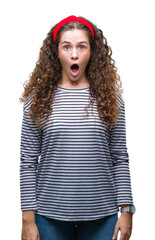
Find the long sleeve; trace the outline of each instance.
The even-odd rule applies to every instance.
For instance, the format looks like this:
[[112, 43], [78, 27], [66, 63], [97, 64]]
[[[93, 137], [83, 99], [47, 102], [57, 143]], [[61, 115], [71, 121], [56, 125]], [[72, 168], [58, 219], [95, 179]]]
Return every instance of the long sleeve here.
[[65, 89], [58, 86], [55, 96], [55, 100], [52, 104], [52, 112], [50, 116], [51, 120], [41, 131], [36, 125], [28, 116], [31, 100], [29, 99], [24, 108], [21, 142], [21, 200], [22, 210], [35, 210], [38, 214], [62, 221], [86, 221], [98, 219], [114, 214], [118, 212], [118, 205], [132, 203], [132, 198], [130, 186], [130, 176], [128, 162], [128, 157], [126, 147], [125, 132], [124, 105], [121, 101], [121, 114], [117, 123], [109, 133], [105, 127], [98, 114], [97, 103], [94, 105], [92, 113], [90, 105], [88, 118], [82, 117], [86, 115], [85, 106], [90, 102], [90, 93], [89, 88], [79, 89]]
[[118, 98], [120, 102], [121, 110], [121, 112], [117, 122], [113, 127], [111, 131], [110, 138], [110, 152], [113, 163], [113, 173], [117, 194], [117, 204], [118, 206], [126, 204], [133, 204], [132, 192], [131, 187], [131, 183], [129, 165], [129, 158], [126, 145], [126, 132], [125, 111], [125, 105], [123, 99], [119, 96]]
[[41, 132], [36, 125], [30, 118], [28, 115], [28, 106], [31, 102], [27, 102], [24, 107], [21, 134], [20, 158], [20, 181], [21, 203], [21, 210], [33, 210], [37, 209], [36, 192], [36, 170], [39, 156], [41, 152]]

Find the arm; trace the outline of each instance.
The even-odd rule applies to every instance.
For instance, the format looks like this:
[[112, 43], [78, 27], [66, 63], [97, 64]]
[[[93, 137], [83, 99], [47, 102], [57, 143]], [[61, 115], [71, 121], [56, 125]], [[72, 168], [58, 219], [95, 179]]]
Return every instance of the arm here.
[[36, 125], [30, 118], [28, 115], [28, 110], [25, 105], [23, 116], [21, 135], [20, 156], [20, 181], [21, 203], [21, 209], [24, 210], [37, 210], [36, 191], [36, 172], [38, 163], [38, 159], [40, 155], [41, 151], [41, 132]]
[[[119, 96], [118, 98], [120, 103], [121, 111], [120, 115], [117, 122], [113, 127], [110, 133], [110, 150], [111, 156], [113, 163], [112, 172], [113, 170], [113, 177], [116, 189], [117, 195], [117, 203], [118, 207], [123, 207], [128, 206], [133, 204], [130, 175], [129, 164], [129, 158], [126, 146], [126, 133], [125, 112], [125, 107], [123, 99]], [[114, 234], [113, 239], [116, 239], [119, 229], [121, 232], [121, 236], [120, 240], [128, 240], [131, 234], [132, 226], [132, 214], [130, 213], [123, 212], [118, 220], [116, 225]]]
[[24, 107], [22, 126], [21, 135], [21, 143], [20, 154], [21, 158], [20, 165], [20, 185], [21, 199], [22, 221], [22, 240], [27, 240], [32, 238], [36, 240], [38, 240], [39, 236], [37, 228], [35, 224], [34, 212], [37, 208], [36, 191], [36, 170], [38, 162], [38, 158], [41, 152], [41, 132], [37, 127], [35, 123], [28, 117], [29, 106], [28, 102], [27, 102]]
[[125, 107], [123, 99], [119, 96], [118, 97], [120, 103], [121, 111], [117, 122], [112, 128], [110, 132], [110, 141], [109, 145], [110, 153], [112, 161], [112, 169], [113, 179], [114, 181], [117, 194], [117, 204], [118, 206], [127, 205], [132, 205], [133, 201], [131, 187], [130, 173], [129, 166], [129, 158], [126, 145], [126, 132], [125, 111]]
[[28, 211], [23, 211], [22, 214], [22, 229], [21, 240], [28, 240], [32, 239], [36, 240], [40, 240], [39, 233], [39, 232], [35, 223], [35, 220], [34, 211], [32, 210]]
[[132, 214], [128, 212], [123, 212], [119, 218], [116, 224], [115, 229], [112, 240], [116, 240], [116, 239], [120, 230], [121, 234], [120, 240], [129, 240], [132, 232]]

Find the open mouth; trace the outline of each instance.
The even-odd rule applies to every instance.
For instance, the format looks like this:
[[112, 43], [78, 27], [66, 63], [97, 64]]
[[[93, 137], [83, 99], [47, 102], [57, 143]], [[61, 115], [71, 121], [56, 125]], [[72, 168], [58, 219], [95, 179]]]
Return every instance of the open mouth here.
[[72, 65], [71, 66], [71, 71], [75, 73], [79, 70], [79, 68], [78, 64], [74, 64]]

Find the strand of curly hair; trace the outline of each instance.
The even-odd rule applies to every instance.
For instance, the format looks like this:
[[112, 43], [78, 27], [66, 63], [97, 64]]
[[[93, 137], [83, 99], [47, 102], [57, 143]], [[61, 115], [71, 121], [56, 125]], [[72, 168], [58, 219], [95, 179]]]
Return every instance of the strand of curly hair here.
[[52, 112], [52, 103], [54, 99], [55, 93], [55, 89], [59, 82], [61, 78], [61, 72], [62, 68], [58, 56], [58, 46], [60, 37], [62, 32], [72, 29], [80, 29], [86, 31], [88, 34], [89, 39], [91, 48], [91, 56], [88, 64], [86, 70], [86, 76], [89, 81], [90, 85], [90, 100], [89, 104], [85, 108], [87, 115], [88, 113], [88, 109], [91, 104], [93, 109], [93, 99], [95, 98], [97, 102], [97, 107], [99, 114], [101, 120], [106, 124], [109, 131], [117, 121], [120, 112], [120, 108], [117, 97], [117, 91], [121, 94], [122, 90], [122, 86], [121, 82], [120, 77], [117, 73], [117, 69], [115, 66], [115, 62], [112, 58], [112, 50], [110, 46], [108, 46], [107, 41], [103, 34], [102, 30], [98, 29], [94, 24], [89, 21], [92, 26], [94, 30], [95, 36], [95, 40], [93, 40], [90, 30], [84, 25], [78, 22], [71, 22], [62, 27], [59, 31], [56, 38], [55, 45], [52, 37], [55, 26], [50, 30], [46, 37], [40, 50], [39, 57], [35, 67], [28, 80], [24, 85], [24, 91], [20, 100], [21, 102], [25, 102], [29, 96], [33, 93], [33, 102], [29, 111], [29, 115], [36, 123], [38, 127], [41, 125], [42, 119], [47, 120]]

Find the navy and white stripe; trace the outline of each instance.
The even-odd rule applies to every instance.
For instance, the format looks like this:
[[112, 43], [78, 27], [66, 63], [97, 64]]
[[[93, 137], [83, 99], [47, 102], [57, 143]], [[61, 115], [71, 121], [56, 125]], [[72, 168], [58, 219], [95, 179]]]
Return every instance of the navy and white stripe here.
[[109, 133], [99, 118], [96, 101], [95, 102], [92, 115], [91, 105], [88, 110], [89, 114], [87, 118], [84, 108], [89, 102], [90, 93], [89, 88], [77, 89], [65, 89], [58, 86], [53, 104], [53, 111], [51, 115], [51, 120], [42, 131], [36, 125], [27, 115], [32, 102], [30, 97], [24, 105], [24, 111], [21, 135], [21, 160], [20, 175], [21, 197], [21, 210], [35, 210], [38, 214], [46, 216], [54, 219], [68, 221], [82, 221], [99, 219], [105, 216], [115, 214], [118, 210], [118, 205], [133, 204], [132, 196], [128, 158], [126, 143], [125, 114], [124, 102], [120, 96], [119, 99], [121, 106], [121, 113], [117, 123]]

